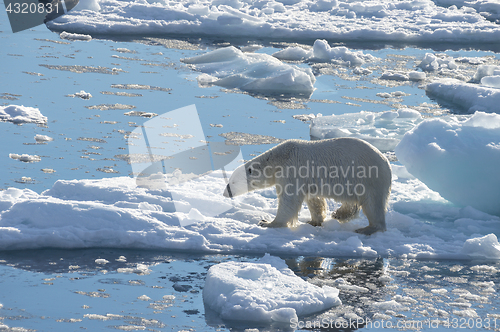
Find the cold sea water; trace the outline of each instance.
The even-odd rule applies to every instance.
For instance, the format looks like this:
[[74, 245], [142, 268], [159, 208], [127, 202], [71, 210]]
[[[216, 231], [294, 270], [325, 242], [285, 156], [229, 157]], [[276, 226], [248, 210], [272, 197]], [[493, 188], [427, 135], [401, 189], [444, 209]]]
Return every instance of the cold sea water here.
[[[371, 78], [353, 77], [350, 68], [341, 68], [317, 77], [316, 89], [310, 99], [288, 97], [258, 96], [218, 87], [200, 87], [196, 79], [198, 75], [179, 60], [201, 54], [221, 46], [244, 45], [250, 41], [150, 38], [121, 39], [101, 37], [88, 42], [64, 40], [43, 26], [12, 34], [3, 13], [0, 25], [1, 62], [0, 103], [37, 107], [48, 120], [47, 125], [0, 123], [2, 127], [0, 154], [2, 169], [0, 188], [28, 188], [39, 193], [50, 188], [57, 179], [88, 179], [129, 175], [133, 172], [125, 156], [128, 151], [125, 134], [149, 119], [136, 114], [124, 115], [131, 110], [161, 114], [195, 103], [205, 135], [213, 141], [225, 141], [220, 134], [234, 132], [271, 136], [282, 139], [296, 138], [309, 139], [309, 124], [291, 116], [301, 114], [344, 114], [364, 110], [376, 112], [394, 109], [398, 105], [417, 106], [425, 103], [429, 110], [427, 116], [455, 111], [448, 105], [441, 105], [428, 98], [417, 83], [381, 82], [372, 78], [389, 69], [414, 67], [430, 49], [402, 46], [354, 45], [358, 48], [381, 59]], [[93, 248], [68, 250], [47, 248], [49, 249], [0, 251], [0, 330], [15, 331], [145, 330], [152, 331], [242, 331], [246, 329], [279, 330], [284, 328], [253, 323], [223, 321], [203, 303], [202, 293], [206, 272], [212, 265], [226, 261], [254, 262], [263, 255], [189, 253], [172, 251]], [[342, 305], [310, 317], [301, 317], [289, 327], [293, 330], [408, 330], [417, 331], [500, 330], [500, 301], [497, 291], [500, 280], [500, 263], [477, 261], [422, 260], [386, 257], [367, 259], [344, 257], [302, 257], [282, 255], [289, 267], [303, 279], [333, 280], [341, 278], [356, 286], [340, 291]], [[498, 58], [498, 54], [485, 50], [450, 50], [438, 49], [448, 55], [473, 57], [490, 56]], [[255, 144], [240, 147], [246, 160], [273, 145], [263, 144], [256, 137]], [[378, 92], [403, 91], [405, 98], [386, 102], [373, 98]], [[42, 156], [40, 162], [26, 163], [8, 157], [12, 153]], [[388, 301], [399, 295], [398, 306], [377, 309], [368, 304], [374, 301]], [[259, 52], [272, 54], [285, 44], [251, 41], [265, 46]], [[31, 138], [37, 134], [55, 137], [53, 142], [38, 144]], [[138, 89], [117, 89], [116, 84], [138, 84], [149, 87]], [[93, 93], [90, 100], [67, 96], [82, 91]], [[389, 269], [392, 280], [381, 284], [380, 275]], [[474, 309], [476, 315], [468, 315], [468, 309]], [[357, 317], [350, 322], [344, 317]]]

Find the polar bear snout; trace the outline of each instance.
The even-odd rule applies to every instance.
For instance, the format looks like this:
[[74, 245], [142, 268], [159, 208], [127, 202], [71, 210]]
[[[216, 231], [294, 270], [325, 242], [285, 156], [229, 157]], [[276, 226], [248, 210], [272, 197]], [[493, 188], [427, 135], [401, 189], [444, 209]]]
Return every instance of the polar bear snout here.
[[248, 192], [248, 185], [245, 166], [244, 168], [244, 164], [235, 170], [231, 176], [226, 187], [224, 191], [223, 196], [230, 198], [232, 198], [236, 196], [241, 195]]
[[231, 188], [229, 184], [228, 184], [225, 189], [223, 195], [224, 196], [229, 198], [233, 198], [233, 196]]

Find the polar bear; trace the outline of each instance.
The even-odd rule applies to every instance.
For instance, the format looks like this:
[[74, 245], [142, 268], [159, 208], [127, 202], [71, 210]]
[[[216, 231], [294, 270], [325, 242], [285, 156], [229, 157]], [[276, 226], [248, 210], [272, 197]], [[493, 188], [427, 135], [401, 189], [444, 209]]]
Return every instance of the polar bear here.
[[287, 140], [240, 166], [235, 170], [230, 178], [223, 195], [227, 197], [234, 197], [254, 190], [275, 186], [278, 198], [278, 209], [275, 219], [270, 222], [263, 221], [259, 224], [264, 227], [278, 227], [295, 226], [298, 221], [298, 214], [305, 199], [311, 214], [311, 225], [320, 226], [325, 219], [327, 206], [325, 198], [331, 198], [342, 203], [341, 207], [332, 214], [333, 218], [345, 222], [357, 216], [361, 207], [368, 219], [369, 226], [356, 230], [356, 232], [368, 235], [378, 231], [386, 231], [385, 214], [391, 189], [391, 168], [388, 160], [378, 149], [363, 140], [354, 138], [336, 138], [315, 141], [295, 140]]

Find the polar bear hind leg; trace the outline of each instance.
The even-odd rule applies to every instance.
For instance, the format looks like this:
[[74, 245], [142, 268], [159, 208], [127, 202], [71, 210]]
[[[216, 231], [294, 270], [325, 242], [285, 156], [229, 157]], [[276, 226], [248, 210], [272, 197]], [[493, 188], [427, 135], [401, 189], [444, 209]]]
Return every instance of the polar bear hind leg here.
[[311, 221], [307, 222], [313, 226], [321, 226], [323, 222], [326, 217], [327, 204], [325, 198], [316, 196], [309, 196], [305, 199], [311, 215]]
[[363, 212], [367, 218], [369, 222], [369, 226], [362, 228], [356, 230], [356, 232], [361, 234], [370, 235], [378, 231], [386, 231], [386, 223], [385, 219], [386, 205], [387, 197], [379, 196], [377, 197], [372, 197], [363, 202], [362, 206]]

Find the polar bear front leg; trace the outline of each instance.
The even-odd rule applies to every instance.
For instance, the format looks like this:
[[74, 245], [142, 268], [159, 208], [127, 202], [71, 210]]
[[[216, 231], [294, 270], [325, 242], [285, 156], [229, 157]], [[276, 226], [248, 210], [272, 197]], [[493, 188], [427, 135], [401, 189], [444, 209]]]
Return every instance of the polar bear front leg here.
[[325, 198], [321, 197], [313, 196], [306, 197], [306, 202], [308, 206], [311, 216], [311, 221], [307, 222], [313, 226], [321, 226], [326, 216], [327, 205]]
[[259, 226], [266, 227], [280, 227], [295, 226], [298, 220], [298, 214], [301, 208], [302, 204], [304, 200], [304, 195], [289, 195], [282, 193], [283, 194], [278, 196], [278, 208], [277, 213], [275, 218], [272, 222], [268, 222], [263, 219], [259, 224]]

